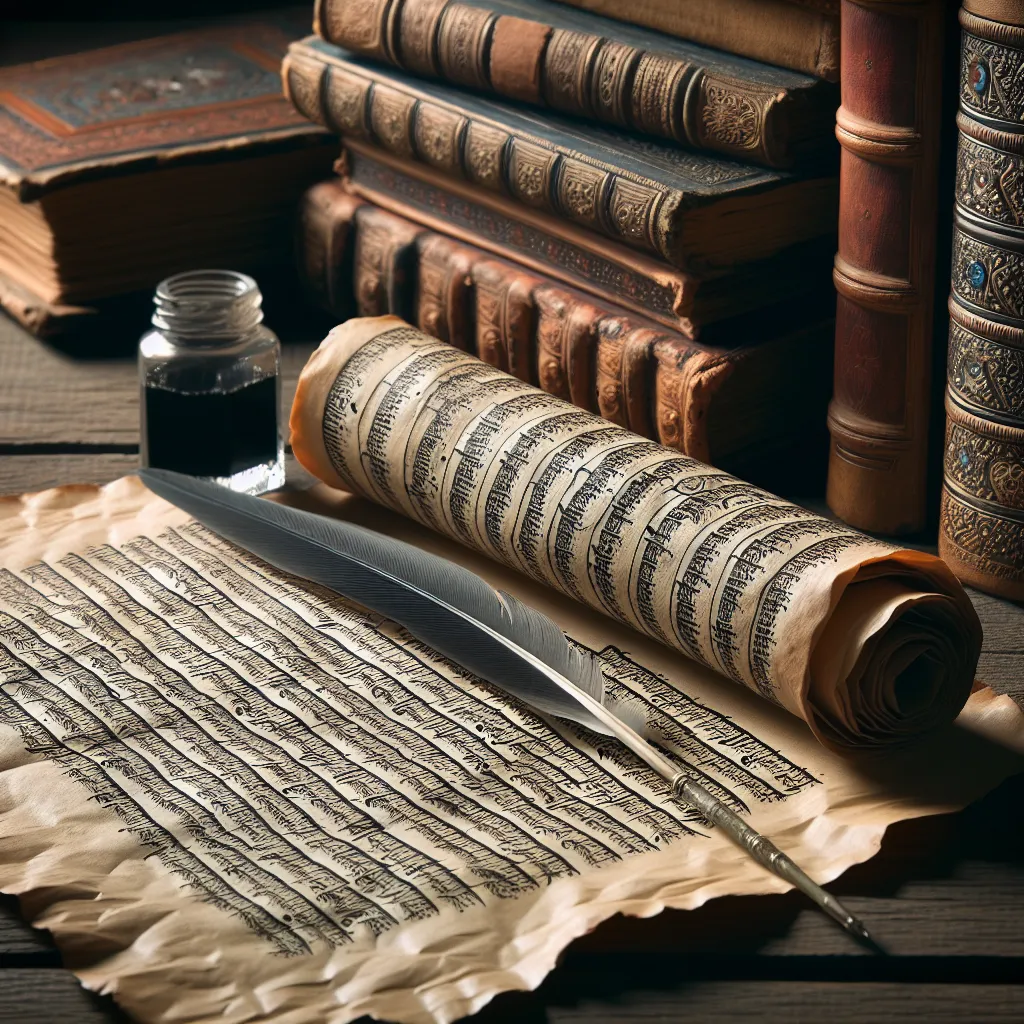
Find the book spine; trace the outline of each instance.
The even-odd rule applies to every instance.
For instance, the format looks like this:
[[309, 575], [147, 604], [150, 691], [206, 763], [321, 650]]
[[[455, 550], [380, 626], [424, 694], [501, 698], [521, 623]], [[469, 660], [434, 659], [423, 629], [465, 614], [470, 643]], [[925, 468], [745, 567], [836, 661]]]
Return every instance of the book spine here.
[[347, 269], [353, 265], [354, 221], [356, 211], [365, 204], [362, 200], [338, 188], [333, 181], [326, 181], [307, 189], [300, 209], [296, 253], [300, 262], [299, 274], [309, 296], [316, 305], [330, 310], [343, 319], [350, 317], [355, 309], [351, 274]]
[[695, 348], [684, 348], [668, 343], [669, 339], [662, 337], [653, 343], [653, 356], [655, 364], [655, 425], [659, 442], [705, 462], [711, 462], [713, 455], [710, 449], [707, 430], [708, 412], [712, 398], [727, 378], [731, 370], [731, 362]]
[[[946, 429], [938, 551], [964, 582], [1003, 597], [1024, 601], [1024, 183], [1024, 28], [961, 11], [962, 40], [960, 78], [960, 103], [950, 308], [949, 360], [947, 366]], [[984, 9], [993, 15], [1022, 17], [1015, 4], [989, 2]]]
[[834, 391], [828, 419], [831, 436], [827, 497], [831, 510], [850, 524], [874, 532], [897, 534], [921, 530], [927, 515], [927, 448], [929, 424], [940, 114], [939, 93], [942, 70], [943, 2], [931, 0], [895, 4], [882, 0], [842, 0], [842, 103], [835, 128], [842, 150], [838, 253], [833, 276], [838, 291]]
[[475, 333], [475, 298], [472, 274], [473, 254], [464, 247], [444, 236], [425, 232], [417, 238], [418, 272], [418, 285], [415, 323], [425, 333], [463, 349]]
[[584, 117], [774, 167], [791, 167], [797, 155], [790, 139], [790, 107], [801, 100], [777, 87], [724, 75], [699, 64], [632, 46], [592, 33], [556, 28], [535, 20], [502, 15], [454, 0], [323, 0], [318, 23], [324, 39], [361, 54], [395, 63], [417, 73], [437, 76], [468, 87], [551, 107], [572, 115]]
[[379, 316], [391, 312], [411, 322], [416, 299], [416, 268], [417, 260], [416, 241], [422, 229], [405, 222], [400, 222], [371, 206], [365, 205], [355, 211], [354, 288], [357, 315], [362, 317]]
[[573, 296], [557, 285], [543, 284], [535, 289], [537, 370], [540, 388], [590, 411], [599, 411], [599, 405], [594, 400], [597, 390], [595, 385], [594, 356], [598, 348], [597, 327], [608, 310]]
[[476, 301], [475, 319], [476, 325], [475, 346], [477, 357], [528, 383], [537, 383], [533, 357], [535, 316], [533, 290], [541, 280], [501, 261], [481, 259], [474, 263], [471, 273]]
[[368, 76], [348, 66], [321, 60], [294, 43], [283, 65], [283, 77], [289, 98], [304, 116], [346, 136], [367, 139], [396, 156], [419, 161], [452, 176], [463, 178], [493, 192], [507, 194], [529, 207], [546, 210], [635, 247], [658, 253], [674, 265], [680, 262], [675, 227], [677, 212], [686, 199], [680, 191], [659, 187], [592, 165], [552, 146], [510, 134], [500, 128]]
[[838, 11], [805, 9], [790, 0], [632, 0], [627, 4], [620, 0], [561, 0], [573, 6], [753, 59], [803, 72], [834, 82], [839, 80], [840, 33]]
[[[339, 183], [331, 181], [315, 187], [305, 196], [300, 223], [305, 234], [302, 246], [328, 252], [344, 262], [325, 271], [317, 261], [300, 260], [300, 270], [316, 267], [318, 276], [340, 282], [350, 275], [358, 293], [363, 279], [374, 316], [392, 312], [398, 289], [392, 286], [396, 260], [375, 255], [369, 261], [369, 270], [360, 259], [361, 252], [386, 253], [412, 250], [418, 257], [413, 290], [418, 296], [415, 320], [421, 328], [495, 365], [641, 435], [707, 460], [713, 457], [706, 432], [707, 412], [717, 389], [703, 371], [733, 358], [723, 350], [704, 346], [611, 307], [432, 232], [419, 232], [403, 219], [368, 206], [333, 205], [339, 216], [349, 217], [355, 244], [327, 251], [322, 234], [339, 232], [321, 216], [309, 215], [304, 207], [327, 205], [333, 192], [345, 195]], [[366, 229], [373, 233], [373, 243], [361, 247], [358, 236]], [[345, 292], [336, 284], [332, 291], [318, 290], [325, 299]]]
[[624, 317], [607, 317], [598, 324], [598, 339], [595, 389], [599, 412], [605, 418], [645, 437], [656, 438], [655, 425], [678, 412], [676, 405], [664, 405], [666, 396], [671, 404], [678, 400], [688, 403], [689, 395], [674, 394], [669, 396], [651, 387], [654, 348], [660, 340], [669, 337], [671, 343], [682, 350], [695, 351], [695, 346], [679, 345], [678, 339], [652, 327], [634, 324]]

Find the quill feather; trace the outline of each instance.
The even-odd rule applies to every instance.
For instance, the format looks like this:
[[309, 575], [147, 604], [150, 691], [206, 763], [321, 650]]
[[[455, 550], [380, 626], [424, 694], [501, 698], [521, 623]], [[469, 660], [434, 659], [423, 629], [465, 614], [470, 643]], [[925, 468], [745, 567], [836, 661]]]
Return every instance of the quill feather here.
[[574, 721], [595, 731], [618, 738], [671, 785], [672, 796], [694, 807], [765, 867], [802, 890], [839, 923], [862, 939], [868, 939], [866, 928], [784, 854], [642, 737], [647, 724], [627, 705], [616, 706], [607, 700], [601, 669], [594, 655], [572, 646], [554, 621], [455, 563], [362, 527], [230, 491], [220, 486], [166, 470], [142, 469], [138, 474], [149, 490], [185, 511], [209, 529], [282, 570], [324, 586], [402, 625], [409, 633], [458, 664], [543, 713]]
[[210, 529], [280, 569], [325, 586], [399, 623], [418, 639], [464, 667], [547, 714], [570, 719], [600, 733], [614, 735], [619, 731], [611, 710], [604, 706], [604, 682], [597, 659], [571, 645], [553, 620], [492, 586], [470, 571], [450, 561], [359, 526], [244, 495], [192, 477], [163, 470], [142, 469], [138, 475], [151, 491], [187, 512]]

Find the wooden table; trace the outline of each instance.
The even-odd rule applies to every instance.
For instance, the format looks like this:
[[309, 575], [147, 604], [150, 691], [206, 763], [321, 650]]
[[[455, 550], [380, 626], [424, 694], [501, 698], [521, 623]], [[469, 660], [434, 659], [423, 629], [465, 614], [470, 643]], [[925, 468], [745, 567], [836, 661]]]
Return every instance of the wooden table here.
[[[1019, 775], [961, 814], [907, 823], [892, 827], [877, 858], [848, 872], [831, 887], [886, 945], [889, 957], [867, 955], [797, 895], [720, 899], [695, 912], [668, 912], [651, 921], [612, 921], [568, 951], [563, 962], [536, 993], [502, 995], [477, 1018], [481, 1021], [534, 1022], [609, 1021], [626, 1022], [767, 1020], [798, 1021], [1024, 1021], [1024, 777]], [[0, 315], [0, 492], [18, 492], [74, 482], [104, 482], [135, 470], [138, 446], [137, 389], [132, 337], [110, 339], [124, 354], [106, 359], [76, 360], [41, 345]], [[0, 1021], [21, 1024], [93, 1024], [124, 1020], [111, 1001], [83, 991], [47, 936], [20, 923], [15, 900], [0, 897]], [[1024, 703], [1024, 609], [978, 594], [972, 594], [986, 628], [980, 678]], [[284, 356], [287, 401], [313, 342], [286, 344]]]

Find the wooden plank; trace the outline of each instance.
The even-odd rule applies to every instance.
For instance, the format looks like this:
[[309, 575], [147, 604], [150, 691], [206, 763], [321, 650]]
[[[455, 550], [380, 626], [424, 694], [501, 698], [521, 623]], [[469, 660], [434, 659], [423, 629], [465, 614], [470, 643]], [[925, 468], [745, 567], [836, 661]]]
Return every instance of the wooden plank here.
[[648, 978], [648, 987], [640, 990], [622, 982], [620, 974], [582, 971], [574, 976], [566, 971], [558, 973], [536, 993], [502, 995], [473, 1020], [481, 1024], [526, 1024], [532, 1022], [551, 1024], [654, 1024], [752, 1021], [794, 1024], [863, 1024], [867, 1021], [916, 1022], [980, 1022], [998, 1024], [1021, 1022], [1021, 988], [1013, 985], [891, 984], [808, 982], [749, 982], [689, 980], [686, 970], [661, 978]]
[[0, 968], [19, 967], [59, 966], [62, 960], [48, 932], [32, 928], [21, 919], [17, 898], [0, 894]]
[[[139, 427], [137, 370], [134, 357], [135, 337], [123, 339], [122, 354], [115, 358], [75, 358], [38, 341], [12, 321], [0, 315], [0, 449], [10, 452], [13, 446], [33, 445], [66, 446], [115, 446], [128, 453], [137, 449]], [[290, 407], [299, 373], [321, 337], [320, 333], [282, 346], [282, 401], [285, 414]]]
[[[700, 979], [684, 967], [668, 974], [660, 973], [665, 965], [655, 962], [636, 972], [630, 966], [582, 963], [556, 971], [536, 993], [509, 993], [499, 996], [472, 1020], [482, 1024], [614, 1024], [660, 1024], [680, 1020], [690, 1022], [785, 1021], [797, 1024], [827, 1020], [832, 1024], [861, 1024], [865, 1021], [960, 1022], [968, 1020], [982, 1024], [1019, 1024], [1021, 987], [1009, 984], [978, 985], [931, 983], [914, 984], [799, 981], [712, 981]], [[127, 1024], [128, 1018], [110, 999], [85, 991], [69, 971], [44, 970], [8, 970], [0, 974], [0, 1024]], [[370, 1024], [369, 1018], [361, 1018], [358, 1024]]]
[[58, 454], [54, 455], [32, 455], [0, 456], [0, 494], [5, 495], [36, 491], [72, 483], [91, 483], [102, 484], [134, 472], [138, 467], [138, 454]]
[[117, 1008], [109, 997], [99, 996], [84, 989], [69, 971], [58, 969], [7, 969], [0, 972], [0, 1024], [128, 1024], [129, 1018]]
[[973, 590], [967, 589], [984, 627], [984, 638], [982, 655], [978, 668], [978, 677], [998, 691], [1011, 694], [1020, 703], [1024, 703], [1024, 607]]
[[[138, 454], [83, 454], [63, 453], [51, 455], [0, 455], [0, 495], [18, 494], [74, 483], [87, 483], [104, 484], [121, 476], [133, 473], [138, 469]], [[288, 486], [307, 487], [315, 480], [299, 466], [294, 457], [289, 454], [286, 458]]]

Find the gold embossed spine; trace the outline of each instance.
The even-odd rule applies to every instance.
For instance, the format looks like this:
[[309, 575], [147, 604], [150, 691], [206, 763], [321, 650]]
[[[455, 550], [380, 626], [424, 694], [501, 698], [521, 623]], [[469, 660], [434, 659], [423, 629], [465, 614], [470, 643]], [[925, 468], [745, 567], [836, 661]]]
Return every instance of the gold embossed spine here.
[[438, 62], [442, 75], [448, 80], [470, 88], [489, 90], [491, 86], [488, 71], [488, 57], [491, 35], [498, 16], [484, 9], [453, 3], [448, 6], [442, 15], [437, 32], [437, 44]]
[[591, 68], [597, 55], [607, 45], [606, 41], [595, 35], [556, 28], [552, 33], [545, 51], [542, 78], [542, 93], [547, 104], [555, 109], [578, 116], [588, 117], [596, 113], [591, 109], [589, 84]]
[[396, 60], [399, 65], [416, 74], [428, 77], [440, 77], [442, 72], [438, 55], [437, 38], [439, 25], [450, 0], [404, 0], [397, 17]]

